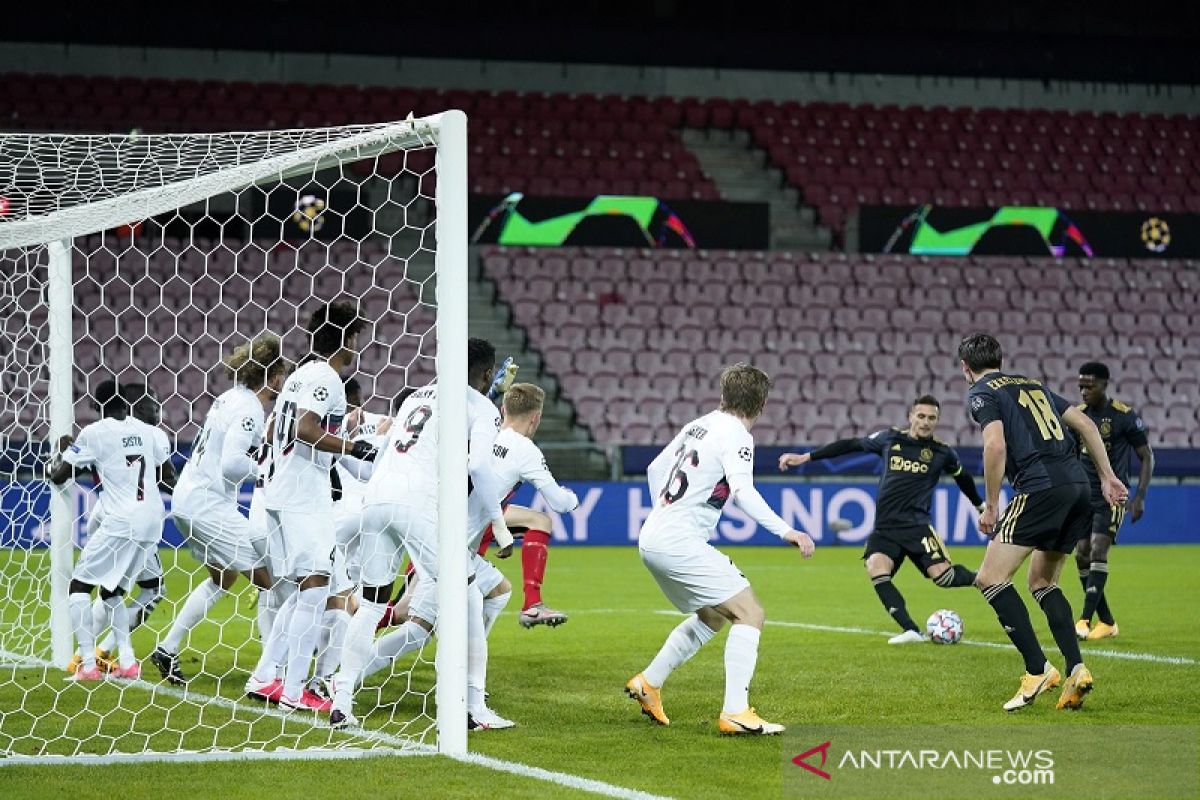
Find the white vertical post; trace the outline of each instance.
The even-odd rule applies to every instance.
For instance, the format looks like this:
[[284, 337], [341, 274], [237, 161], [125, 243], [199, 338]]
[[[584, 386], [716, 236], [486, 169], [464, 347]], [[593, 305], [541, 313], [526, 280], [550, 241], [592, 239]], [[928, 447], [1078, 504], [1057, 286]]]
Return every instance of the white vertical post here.
[[[60, 437], [72, 433], [74, 428], [73, 363], [73, 282], [71, 261], [72, 239], [64, 239], [49, 243], [48, 284], [47, 298], [49, 339], [49, 428], [50, 448], [56, 448]], [[73, 532], [75, 514], [70, 486], [68, 482], [61, 487], [52, 487], [50, 507], [50, 579], [51, 611], [50, 628], [53, 663], [64, 668], [73, 653], [73, 632], [70, 617], [68, 592], [73, 556]]]
[[445, 755], [464, 755], [467, 751], [466, 668], [467, 655], [466, 552], [467, 445], [467, 263], [468, 259], [466, 115], [459, 110], [442, 113], [436, 159], [437, 188], [436, 209], [437, 354], [439, 463], [438, 472], [438, 609], [436, 665], [437, 680], [436, 689], [438, 748]]

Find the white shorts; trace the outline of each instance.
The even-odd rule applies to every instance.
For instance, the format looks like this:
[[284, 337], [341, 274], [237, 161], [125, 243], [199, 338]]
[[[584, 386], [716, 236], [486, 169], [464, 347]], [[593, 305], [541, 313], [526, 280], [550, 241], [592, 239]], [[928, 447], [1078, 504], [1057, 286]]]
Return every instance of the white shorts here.
[[340, 594], [359, 585], [361, 580], [361, 566], [360, 549], [362, 522], [362, 501], [360, 496], [345, 497], [334, 504], [335, 551], [330, 585], [332, 594]]
[[437, 556], [436, 500], [418, 505], [390, 503], [366, 505], [362, 513], [363, 522], [358, 551], [362, 585], [376, 587], [395, 582], [404, 558], [406, 552], [422, 582], [436, 585]]
[[692, 613], [701, 608], [715, 606], [725, 602], [750, 586], [749, 582], [728, 557], [706, 542], [685, 540], [670, 545], [665, 548], [652, 550], [640, 548], [640, 558], [656, 580], [667, 599], [681, 612]]
[[[156, 547], [151, 563], [147, 564], [143, 572], [135, 577], [135, 583], [142, 584], [151, 582], [160, 583], [164, 574], [160, 557]], [[98, 504], [93, 509], [86, 526], [87, 542], [97, 533], [104, 516]], [[161, 524], [159, 523], [146, 523], [150, 524]]]
[[88, 539], [72, 572], [72, 579], [111, 592], [119, 588], [128, 591], [136, 582], [162, 576], [162, 568], [159, 558], [157, 541], [141, 541], [127, 536], [115, 534], [102, 523], [97, 531]]
[[471, 567], [475, 576], [475, 583], [485, 598], [506, 579], [494, 564], [477, 553], [473, 553], [471, 557]]
[[189, 548], [197, 561], [216, 568], [244, 572], [266, 565], [266, 532], [251, 525], [250, 521], [228, 502], [206, 502], [190, 496], [173, 507], [173, 513], [177, 526], [187, 538]]
[[269, 530], [266, 553], [268, 565], [272, 578], [300, 579], [310, 575], [332, 575], [335, 540], [333, 513], [328, 510], [313, 510], [299, 511], [266, 509]]

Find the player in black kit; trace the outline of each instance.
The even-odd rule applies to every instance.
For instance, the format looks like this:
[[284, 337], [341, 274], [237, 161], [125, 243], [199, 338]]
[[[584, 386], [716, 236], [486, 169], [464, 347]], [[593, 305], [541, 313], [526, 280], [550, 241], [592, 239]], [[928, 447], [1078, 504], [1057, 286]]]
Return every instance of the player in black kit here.
[[[1106, 392], [1110, 376], [1109, 367], [1097, 362], [1089, 362], [1080, 368], [1078, 385], [1083, 403], [1078, 408], [1097, 425], [1115, 473], [1125, 485], [1129, 485], [1131, 453], [1136, 452], [1141, 465], [1137, 490], [1129, 501], [1128, 508], [1132, 523], [1136, 523], [1144, 512], [1145, 501], [1154, 467], [1154, 455], [1148, 441], [1146, 425], [1138, 414], [1127, 404], [1109, 397]], [[1091, 460], [1083, 457], [1082, 462], [1090, 483], [1092, 516], [1091, 536], [1079, 541], [1074, 554], [1085, 593], [1083, 608], [1075, 625], [1079, 639], [1099, 639], [1118, 635], [1119, 630], [1104, 594], [1109, 571], [1108, 555], [1126, 514], [1126, 508], [1120, 505], [1110, 506], [1101, 492], [1100, 481]], [[1098, 614], [1099, 622], [1089, 630], [1093, 614]]]
[[[1053, 637], [1065, 658], [1068, 673], [1057, 708], [1080, 708], [1094, 680], [1082, 661], [1070, 605], [1057, 584], [1063, 564], [1079, 540], [1087, 536], [1091, 525], [1091, 507], [1087, 479], [1063, 424], [1071, 428], [1087, 448], [1099, 474], [1102, 493], [1111, 504], [1124, 503], [1128, 490], [1113, 472], [1096, 425], [1078, 409], [1044, 387], [1040, 380], [1002, 372], [1001, 344], [989, 334], [975, 334], [964, 338], [957, 349], [963, 375], [971, 385], [967, 397], [969, 412], [982, 429], [986, 508], [980, 517], [980, 530], [992, 537], [975, 580], [1014, 645], [1023, 656], [1026, 670], [1017, 694], [1002, 706], [1009, 712], [1031, 704], [1044, 691], [1063, 682], [1060, 673], [1046, 660], [1032, 627], [1026, 607], [1010, 580], [1031, 553], [1027, 585], [1045, 613]], [[997, 512], [1002, 480], [1007, 476], [1015, 494], [1001, 518]]]
[[952, 564], [931, 521], [930, 508], [934, 492], [943, 474], [952, 476], [963, 493], [977, 509], [982, 511], [983, 501], [972, 478], [962, 467], [954, 448], [932, 436], [940, 415], [940, 404], [933, 396], [925, 395], [915, 400], [909, 414], [909, 427], [882, 430], [867, 437], [838, 440], [805, 454], [785, 453], [779, 460], [780, 471], [815, 460], [827, 459], [855, 452], [875, 452], [885, 460], [879, 484], [874, 528], [867, 541], [863, 556], [868, 574], [883, 605], [901, 628], [902, 633], [889, 639], [890, 644], [920, 643], [926, 639], [907, 612], [905, 600], [891, 580], [906, 557], [935, 583], [946, 588], [972, 585], [976, 575], [964, 566]]

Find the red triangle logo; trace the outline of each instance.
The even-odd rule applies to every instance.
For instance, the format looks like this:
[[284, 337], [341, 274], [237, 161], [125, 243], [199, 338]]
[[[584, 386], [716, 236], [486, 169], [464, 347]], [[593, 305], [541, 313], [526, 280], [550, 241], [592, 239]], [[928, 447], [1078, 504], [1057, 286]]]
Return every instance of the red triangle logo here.
[[830, 780], [832, 775], [822, 769], [807, 763], [806, 759], [820, 752], [820, 767], [824, 767], [826, 763], [831, 742], [827, 741], [794, 757], [791, 761], [798, 766], [826, 780]]

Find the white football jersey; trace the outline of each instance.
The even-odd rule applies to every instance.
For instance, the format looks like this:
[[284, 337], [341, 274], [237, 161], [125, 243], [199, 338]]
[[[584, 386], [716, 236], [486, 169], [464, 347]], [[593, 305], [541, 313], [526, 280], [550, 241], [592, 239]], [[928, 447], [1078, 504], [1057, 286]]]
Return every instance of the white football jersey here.
[[332, 503], [329, 472], [334, 459], [333, 454], [320, 452], [296, 438], [297, 421], [308, 410], [317, 415], [323, 428], [332, 435], [338, 433], [347, 410], [343, 382], [326, 360], [313, 360], [298, 368], [288, 379], [275, 404], [271, 450], [272, 466], [267, 472], [264, 489], [264, 500], [267, 508], [273, 510], [314, 510], [331, 509]]
[[[362, 497], [365, 493], [366, 482], [358, 478], [343, 465], [342, 460], [338, 459], [334, 465], [341, 483], [342, 497], [343, 501]], [[352, 436], [352, 441], [368, 440], [374, 443], [378, 428], [388, 416], [364, 411], [360, 422]]]
[[264, 430], [264, 412], [260, 401], [254, 392], [242, 385], [238, 385], [226, 391], [215, 400], [206, 417], [190, 459], [181, 472], [174, 494], [176, 501], [196, 491], [202, 491], [235, 503], [239, 486], [225, 478], [222, 462], [229, 456], [257, 458]]
[[124, 419], [104, 418], [85, 427], [76, 440], [63, 454], [63, 460], [77, 468], [93, 468], [100, 511], [113, 529], [152, 530], [136, 523], [155, 517], [161, 522], [166, 512], [157, 483], [158, 467], [170, 457], [169, 442], [164, 432], [127, 415]]
[[692, 538], [707, 541], [717, 525], [723, 509], [731, 494], [730, 479], [752, 480], [754, 445], [753, 437], [743, 424], [731, 414], [717, 410], [687, 424], [655, 461], [668, 466], [665, 472], [649, 470], [653, 507], [641, 531], [639, 545], [650, 546]]
[[[548, 468], [542, 451], [532, 440], [507, 426], [497, 435], [493, 448], [493, 463], [501, 496], [500, 501], [504, 505], [524, 483], [529, 482], [546, 500], [551, 509], [560, 514], [574, 510], [578, 505], [578, 500], [573, 491], [559, 485]], [[490, 507], [481, 497], [472, 496], [469, 506], [469, 531], [477, 547], [480, 536], [490, 520]]]
[[[438, 458], [437, 385], [432, 383], [412, 393], [401, 406], [389, 431], [386, 443], [379, 455], [368, 488], [373, 502], [403, 502], [407, 487], [421, 486], [425, 492], [437, 487]], [[467, 416], [468, 442], [491, 448], [501, 424], [501, 417], [495, 405], [475, 389], [467, 387]], [[399, 475], [406, 476], [406, 481], [394, 480]]]

